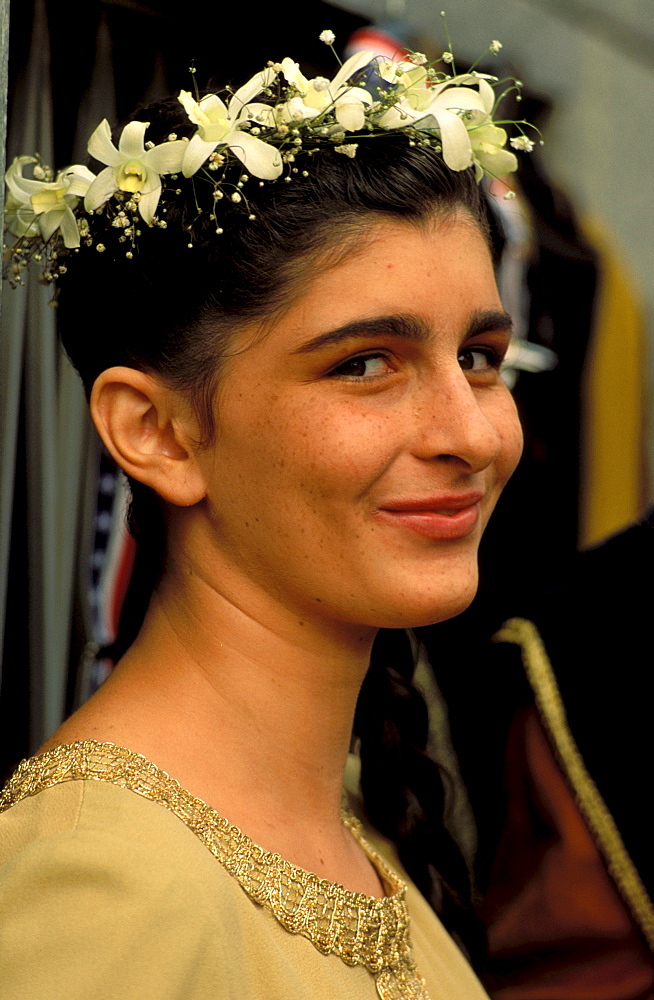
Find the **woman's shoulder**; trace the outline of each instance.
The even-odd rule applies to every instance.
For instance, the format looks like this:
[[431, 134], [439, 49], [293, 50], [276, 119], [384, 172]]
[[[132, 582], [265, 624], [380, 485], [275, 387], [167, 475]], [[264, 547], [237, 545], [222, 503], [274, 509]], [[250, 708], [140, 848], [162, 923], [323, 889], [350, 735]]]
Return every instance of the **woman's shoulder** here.
[[239, 832], [201, 800], [194, 797], [173, 778], [140, 754], [114, 744], [85, 740], [52, 748], [22, 762], [0, 793], [0, 891], [8, 870], [14, 875], [22, 866], [38, 883], [61, 865], [67, 873], [68, 887], [93, 884], [94, 879], [105, 886], [124, 887], [123, 900], [131, 899], [129, 905], [142, 912], [162, 906], [165, 914], [177, 907], [190, 927], [208, 912], [224, 921], [244, 898], [223, 864], [218, 864]]
[[119, 883], [134, 890], [143, 902], [170, 888], [183, 878], [185, 890], [178, 903], [194, 897], [192, 905], [197, 906], [198, 896], [212, 887], [206, 902], [215, 905], [216, 880], [224, 881], [222, 896], [231, 882], [187, 824], [180, 821], [180, 812], [192, 813], [193, 798], [164, 773], [128, 749], [87, 741], [51, 749], [22, 763], [0, 793], [0, 888], [9, 870], [14, 876], [21, 866], [46, 874], [62, 866], [70, 870], [69, 886], [81, 886], [81, 879], [74, 872], [101, 872], [103, 884]]
[[[149, 911], [178, 912], [179, 918], [191, 918], [201, 909], [209, 910], [216, 901], [215, 890], [220, 888], [223, 899], [230, 882], [219, 877], [223, 873], [189, 831], [155, 803], [109, 783], [81, 779], [57, 784], [21, 799], [0, 814], [0, 901], [6, 894], [46, 901], [50, 889], [78, 911], [103, 903], [146, 916]], [[11, 912], [11, 907], [0, 903], [0, 912]]]
[[72, 746], [70, 757], [61, 756], [55, 766], [49, 753], [28, 759], [19, 768], [0, 794], [0, 863], [6, 863], [9, 857], [21, 851], [36, 850], [41, 843], [51, 852], [61, 843], [84, 844], [88, 853], [95, 844], [103, 857], [129, 866], [131, 857], [141, 853], [151, 856], [160, 869], [168, 856], [172, 861], [180, 851], [204, 859], [204, 853], [196, 850], [196, 840], [183, 825], [176, 822], [170, 810], [160, 808], [156, 798], [133, 793], [136, 789], [107, 775], [104, 779], [90, 773], [76, 772], [75, 765], [80, 762], [79, 750]]
[[225, 935], [217, 933], [219, 921], [223, 928], [230, 905], [230, 887], [219, 866], [207, 863], [206, 850], [174, 816], [153, 802], [118, 785], [71, 773], [69, 777], [46, 770], [53, 757], [26, 761], [1, 793], [4, 810], [0, 815], [0, 977], [7, 1000], [88, 996], [95, 988], [120, 997], [171, 998], [180, 996], [180, 976], [189, 984], [188, 996], [203, 995], [201, 989], [224, 970]]
[[[13, 831], [12, 842], [22, 840], [26, 843], [46, 838], [51, 842], [58, 835], [74, 833], [76, 837], [102, 834], [117, 841], [141, 843], [153, 850], [165, 852], [170, 841], [176, 841], [175, 850], [179, 849], [180, 836], [191, 847], [195, 840], [184, 837], [184, 826], [172, 821], [175, 811], [171, 806], [188, 795], [175, 781], [140, 755], [122, 747], [88, 740], [55, 747], [22, 762], [0, 793], [0, 820], [4, 829]], [[168, 805], [167, 809], [158, 809], [156, 805]]]

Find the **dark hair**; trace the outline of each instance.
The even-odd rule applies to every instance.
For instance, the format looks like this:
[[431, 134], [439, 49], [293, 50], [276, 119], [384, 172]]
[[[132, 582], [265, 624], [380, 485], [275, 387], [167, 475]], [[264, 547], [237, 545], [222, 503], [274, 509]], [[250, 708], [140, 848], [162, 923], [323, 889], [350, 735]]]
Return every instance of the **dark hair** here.
[[[452, 172], [433, 149], [414, 144], [405, 133], [387, 132], [360, 138], [354, 159], [325, 148], [314, 156], [299, 154], [300, 170], [262, 185], [252, 177], [242, 189], [249, 206], [221, 204], [220, 236], [209, 211], [198, 217], [193, 183], [179, 181], [180, 193], [164, 194], [166, 229], [141, 225], [132, 259], [127, 259], [119, 231], [101, 214], [90, 218], [91, 237], [105, 246], [104, 253], [85, 245], [72, 257], [62, 278], [59, 313], [62, 342], [88, 389], [101, 371], [114, 365], [127, 365], [157, 374], [170, 385], [190, 395], [208, 440], [212, 435], [211, 403], [235, 330], [279, 311], [314, 273], [317, 262], [326, 266], [361, 245], [363, 228], [376, 218], [393, 218], [416, 224], [461, 208], [486, 232], [485, 207], [472, 171]], [[366, 809], [374, 825], [395, 842], [406, 870], [451, 931], [476, 951], [467, 866], [443, 824], [444, 788], [438, 769], [426, 755], [427, 717], [423, 700], [411, 684], [413, 659], [400, 633], [384, 633], [376, 644], [371, 667], [361, 691], [354, 728], [361, 740], [362, 782]], [[125, 647], [135, 638], [160, 571], [165, 547], [163, 504], [148, 488], [134, 482], [130, 526], [137, 539], [139, 553], [121, 640]], [[157, 144], [173, 132], [181, 137], [193, 131], [176, 101], [146, 109], [138, 118], [151, 122], [146, 136]]]

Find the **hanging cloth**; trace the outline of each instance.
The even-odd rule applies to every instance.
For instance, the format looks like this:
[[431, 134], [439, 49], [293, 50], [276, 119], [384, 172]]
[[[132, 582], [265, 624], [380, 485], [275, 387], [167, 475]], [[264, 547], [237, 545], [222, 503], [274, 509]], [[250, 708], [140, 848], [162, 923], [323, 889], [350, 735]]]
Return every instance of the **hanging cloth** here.
[[582, 226], [598, 254], [599, 281], [595, 307], [593, 330], [585, 365], [585, 374], [582, 386], [582, 461], [580, 491], [580, 544], [584, 548], [598, 543], [639, 518], [646, 506], [646, 471], [645, 448], [646, 410], [645, 363], [647, 350], [643, 311], [626, 273], [605, 232], [597, 221], [586, 219]]
[[[73, 595], [82, 458], [89, 428], [84, 397], [78, 378], [56, 342], [55, 311], [49, 306], [53, 291], [29, 277], [24, 286], [4, 296], [1, 340], [7, 360], [8, 386], [2, 386], [6, 421], [3, 437], [3, 536], [13, 519], [27, 519], [27, 583], [29, 612], [18, 622], [5, 623], [4, 672], [24, 672], [27, 657], [29, 664], [30, 707], [28, 748], [31, 753], [60, 724], [65, 711], [71, 612]], [[39, 152], [46, 163], [53, 163], [52, 111], [50, 77], [50, 53], [45, 0], [35, 0], [30, 56], [24, 77], [16, 89], [8, 144], [11, 157], [19, 150]], [[0, 567], [0, 595], [4, 615], [9, 562], [6, 549]], [[25, 476], [26, 510], [12, 503], [17, 476]], [[20, 406], [25, 407], [25, 454], [17, 448]]]

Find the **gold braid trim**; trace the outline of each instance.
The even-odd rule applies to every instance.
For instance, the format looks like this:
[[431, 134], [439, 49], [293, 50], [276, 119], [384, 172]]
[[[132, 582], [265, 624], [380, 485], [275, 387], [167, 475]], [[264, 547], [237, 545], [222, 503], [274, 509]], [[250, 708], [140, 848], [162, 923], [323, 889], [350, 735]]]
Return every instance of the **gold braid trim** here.
[[651, 950], [654, 951], [654, 906], [625, 847], [614, 820], [587, 770], [581, 754], [570, 731], [563, 702], [550, 661], [541, 637], [534, 623], [525, 619], [513, 618], [503, 624], [492, 641], [513, 643], [521, 647], [523, 663], [551, 743], [563, 768], [581, 811], [591, 831], [618, 888], [629, 907]]
[[141, 755], [116, 745], [88, 740], [60, 746], [22, 762], [0, 794], [0, 813], [23, 799], [63, 782], [86, 780], [105, 781], [138, 794], [169, 809], [200, 839], [229, 874], [233, 876], [253, 901], [268, 909], [288, 932], [306, 937], [322, 954], [335, 954], [349, 966], [363, 965], [373, 974], [380, 1000], [429, 1000], [424, 982], [414, 963], [409, 936], [409, 917], [405, 899], [406, 885], [365, 842], [359, 822], [345, 813], [342, 820], [369, 857], [389, 895], [380, 899], [351, 891], [287, 862], [279, 855], [260, 848], [201, 799], [195, 797], [170, 776]]

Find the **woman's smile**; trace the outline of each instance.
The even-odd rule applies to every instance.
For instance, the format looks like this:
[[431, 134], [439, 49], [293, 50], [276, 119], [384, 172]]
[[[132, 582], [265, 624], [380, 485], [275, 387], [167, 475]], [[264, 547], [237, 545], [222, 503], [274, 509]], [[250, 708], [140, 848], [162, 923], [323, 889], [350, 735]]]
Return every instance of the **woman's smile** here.
[[233, 586], [277, 603], [304, 620], [313, 615], [374, 626], [418, 625], [452, 616], [470, 603], [477, 583], [476, 552], [482, 529], [520, 454], [521, 434], [513, 402], [498, 372], [510, 337], [510, 322], [499, 301], [489, 252], [479, 228], [464, 213], [418, 226], [383, 219], [364, 230], [356, 251], [338, 265], [314, 270], [315, 278], [272, 325], [246, 331], [245, 348], [228, 362], [217, 399], [217, 441], [199, 460], [209, 464], [211, 536], [201, 542], [217, 589]]
[[404, 499], [385, 503], [376, 513], [378, 519], [392, 525], [406, 528], [433, 540], [452, 540], [465, 537], [472, 533], [477, 526], [481, 512], [481, 503], [484, 494], [478, 491], [473, 493], [418, 499]]

